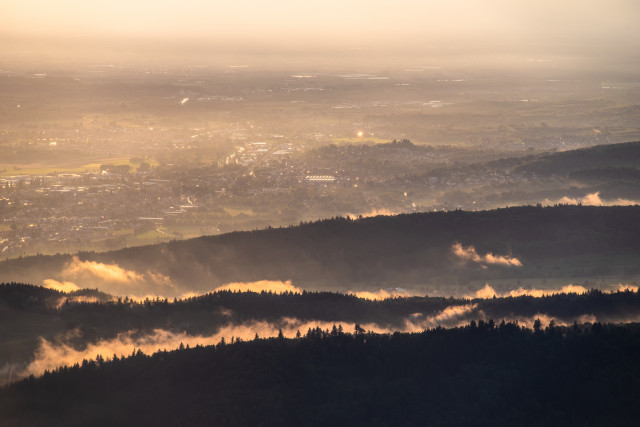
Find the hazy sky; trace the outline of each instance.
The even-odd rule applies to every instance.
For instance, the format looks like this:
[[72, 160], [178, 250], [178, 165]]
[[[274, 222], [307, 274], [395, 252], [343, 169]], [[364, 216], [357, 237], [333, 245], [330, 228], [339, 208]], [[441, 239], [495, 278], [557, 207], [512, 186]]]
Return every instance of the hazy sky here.
[[50, 38], [58, 36], [78, 38], [95, 37], [119, 38], [137, 36], [148, 38], [162, 37], [168, 39], [197, 38], [208, 40], [234, 40], [290, 43], [305, 40], [338, 42], [355, 45], [372, 40], [385, 40], [392, 42], [407, 40], [423, 43], [435, 43], [454, 40], [458, 42], [484, 40], [495, 42], [586, 43], [598, 42], [613, 45], [640, 40], [640, 0], [303, 0], [55, 0], [1, 0], [0, 5], [0, 31], [7, 41], [21, 36]]

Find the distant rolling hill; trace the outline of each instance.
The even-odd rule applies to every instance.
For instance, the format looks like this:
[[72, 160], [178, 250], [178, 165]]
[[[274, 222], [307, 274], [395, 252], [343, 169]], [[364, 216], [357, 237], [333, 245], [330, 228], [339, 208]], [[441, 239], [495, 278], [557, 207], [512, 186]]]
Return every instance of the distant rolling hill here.
[[589, 195], [593, 195], [589, 200], [599, 200], [604, 204], [631, 204], [640, 198], [640, 142], [626, 142], [558, 152], [504, 158], [490, 161], [478, 161], [467, 164], [427, 171], [420, 174], [406, 174], [395, 177], [393, 182], [400, 190], [408, 183], [416, 186], [431, 185], [432, 178], [449, 177], [455, 182], [457, 176], [465, 176], [476, 173], [480, 176], [499, 176], [505, 179], [501, 186], [490, 179], [484, 181], [478, 179], [476, 188], [471, 185], [459, 185], [448, 189], [438, 197], [442, 205], [459, 204], [469, 206], [469, 201], [477, 201], [486, 208], [510, 205], [523, 205], [568, 200], [580, 201]]
[[[559, 279], [566, 283], [592, 277], [635, 277], [640, 275], [640, 206], [593, 207], [560, 205], [553, 207], [518, 207], [476, 212], [458, 211], [371, 217], [355, 220], [337, 218], [286, 228], [271, 228], [249, 232], [239, 232], [101, 253], [80, 253], [75, 260], [69, 255], [27, 257], [0, 262], [0, 281], [19, 281], [40, 284], [46, 279], [54, 279], [60, 284], [71, 281], [81, 287], [95, 287], [123, 295], [144, 282], [147, 293], [173, 296], [189, 291], [211, 290], [224, 283], [266, 280], [292, 280], [295, 286], [308, 289], [376, 289], [395, 286], [419, 288], [428, 285], [444, 289], [490, 280], [512, 282], [528, 278]], [[101, 287], [106, 279], [120, 287]], [[521, 265], [504, 261], [517, 258]]]
[[513, 169], [519, 172], [534, 172], [540, 175], [553, 175], [568, 176], [572, 171], [611, 168], [628, 168], [637, 169], [640, 164], [640, 142], [628, 142], [618, 144], [604, 145], [537, 156], [525, 158], [523, 162]]
[[549, 154], [529, 159], [515, 167], [512, 171], [520, 173], [525, 172], [534, 173], [539, 177], [546, 177], [550, 176], [561, 177], [576, 185], [597, 193], [607, 200], [625, 199], [640, 200], [640, 142], [629, 142], [620, 144], [602, 145], [587, 148]]

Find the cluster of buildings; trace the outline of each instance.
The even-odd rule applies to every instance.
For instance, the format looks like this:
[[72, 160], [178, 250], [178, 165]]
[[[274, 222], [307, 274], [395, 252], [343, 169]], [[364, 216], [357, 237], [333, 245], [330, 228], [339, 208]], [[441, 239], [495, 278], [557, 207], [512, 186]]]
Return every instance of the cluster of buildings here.
[[[411, 161], [434, 165], [447, 163], [450, 153], [417, 147], [406, 141], [384, 145], [373, 151], [370, 146], [346, 145], [308, 151], [281, 138], [239, 143], [234, 152], [213, 166], [188, 167], [177, 165], [132, 168], [128, 165], [103, 164], [97, 171], [80, 173], [52, 173], [45, 175], [13, 175], [0, 178], [0, 256], [11, 257], [36, 253], [66, 252], [84, 249], [101, 250], [184, 237], [181, 227], [191, 226], [196, 230], [187, 235], [206, 234], [275, 223], [288, 211], [287, 221], [307, 219], [325, 202], [329, 214], [342, 205], [331, 200], [340, 192], [344, 205], [352, 195], [361, 194], [367, 206], [354, 206], [361, 209], [376, 209], [376, 197], [381, 194], [396, 211], [443, 209], [479, 209], [481, 202], [473, 200], [452, 200], [436, 206], [412, 203], [406, 191], [436, 194], [459, 190], [464, 191], [489, 185], [504, 185], [514, 181], [526, 181], [535, 177], [509, 175], [509, 171], [484, 169], [436, 168], [422, 175], [403, 174]], [[262, 214], [259, 222], [242, 222], [253, 207]], [[279, 206], [286, 195], [295, 193], [295, 205]], [[372, 159], [384, 168], [371, 168]]]

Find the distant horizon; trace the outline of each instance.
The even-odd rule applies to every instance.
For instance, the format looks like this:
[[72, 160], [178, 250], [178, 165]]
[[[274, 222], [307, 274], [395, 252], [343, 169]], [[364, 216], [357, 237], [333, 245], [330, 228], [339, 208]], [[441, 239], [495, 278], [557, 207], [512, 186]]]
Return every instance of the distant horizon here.
[[[320, 69], [354, 69], [365, 70], [374, 67], [381, 69], [426, 68], [460, 68], [474, 70], [540, 69], [544, 68], [571, 69], [582, 72], [601, 68], [621, 71], [632, 76], [640, 65], [640, 55], [630, 54], [634, 43], [618, 47], [610, 47], [605, 44], [591, 44], [582, 46], [571, 44], [520, 43], [516, 42], [479, 40], [473, 44], [460, 40], [444, 40], [422, 45], [418, 42], [400, 41], [378, 44], [374, 42], [348, 45], [327, 42], [322, 44], [296, 40], [285, 43], [265, 39], [258, 42], [247, 39], [237, 39], [231, 42], [193, 38], [160, 40], [155, 38], [95, 37], [81, 39], [70, 37], [4, 36], [0, 33], [0, 42], [6, 46], [0, 58], [0, 70], [4, 67], [24, 66], [31, 67], [46, 64], [52, 68], [59, 64], [71, 69], [78, 65], [128, 65], [153, 63], [162, 66], [222, 66], [243, 65], [265, 69], [296, 69], [307, 72], [316, 72]], [[4, 71], [16, 71], [11, 68]]]
[[481, 4], [468, 0], [422, 2], [413, 0], [380, 0], [373, 2], [354, 0], [344, 4], [336, 0], [312, 1], [304, 4], [282, 0], [267, 3], [249, 0], [242, 0], [229, 4], [193, 0], [156, 3], [141, 1], [84, 2], [76, 0], [64, 0], [54, 3], [37, 0], [6, 0], [0, 8], [0, 41], [4, 46], [3, 58], [14, 50], [24, 55], [45, 53], [68, 56], [86, 54], [83, 50], [161, 53], [206, 54], [210, 52], [224, 53], [265, 54], [352, 55], [354, 51], [363, 55], [417, 55], [435, 52], [441, 55], [466, 55], [496, 53], [523, 53], [579, 55], [637, 58], [640, 28], [635, 24], [640, 16], [640, 3], [629, 0], [616, 0], [612, 2], [566, 0], [559, 4], [548, 0], [513, 3], [505, 0], [491, 0]]

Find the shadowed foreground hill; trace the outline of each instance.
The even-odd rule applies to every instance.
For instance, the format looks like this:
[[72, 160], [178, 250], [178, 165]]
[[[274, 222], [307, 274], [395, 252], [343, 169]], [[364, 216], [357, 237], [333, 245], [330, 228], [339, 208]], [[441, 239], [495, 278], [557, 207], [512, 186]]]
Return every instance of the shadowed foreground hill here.
[[128, 358], [100, 360], [52, 372], [40, 378], [31, 378], [0, 389], [0, 421], [3, 426], [157, 425], [370, 426], [488, 426], [528, 426], [559, 425], [566, 426], [635, 425], [640, 415], [640, 330], [637, 325], [548, 328], [534, 332], [509, 323], [496, 326], [491, 322], [472, 322], [469, 327], [447, 330], [439, 328], [416, 334], [376, 335], [357, 330], [355, 336], [338, 331], [309, 330], [305, 338], [256, 340], [145, 355], [139, 352]]
[[[293, 227], [233, 233], [103, 253], [79, 253], [79, 259], [117, 265], [130, 270], [158, 273], [169, 277], [176, 285], [176, 291], [212, 289], [227, 281], [292, 280], [295, 285], [305, 288], [348, 288], [368, 286], [377, 289], [384, 286], [429, 283], [462, 283], [471, 279], [483, 280], [516, 277], [583, 277], [605, 275], [638, 275], [640, 269], [635, 261], [640, 253], [640, 206], [609, 207], [563, 206], [550, 207], [519, 207], [477, 212], [460, 211], [410, 214], [387, 217], [382, 216], [355, 220], [336, 218]], [[40, 283], [47, 278], [58, 277], [71, 255], [29, 257], [0, 263], [0, 280]], [[519, 268], [463, 261], [451, 249], [456, 242], [474, 246], [480, 255], [488, 253], [510, 255], [519, 259], [524, 266]], [[93, 287], [89, 282], [83, 287]]]

